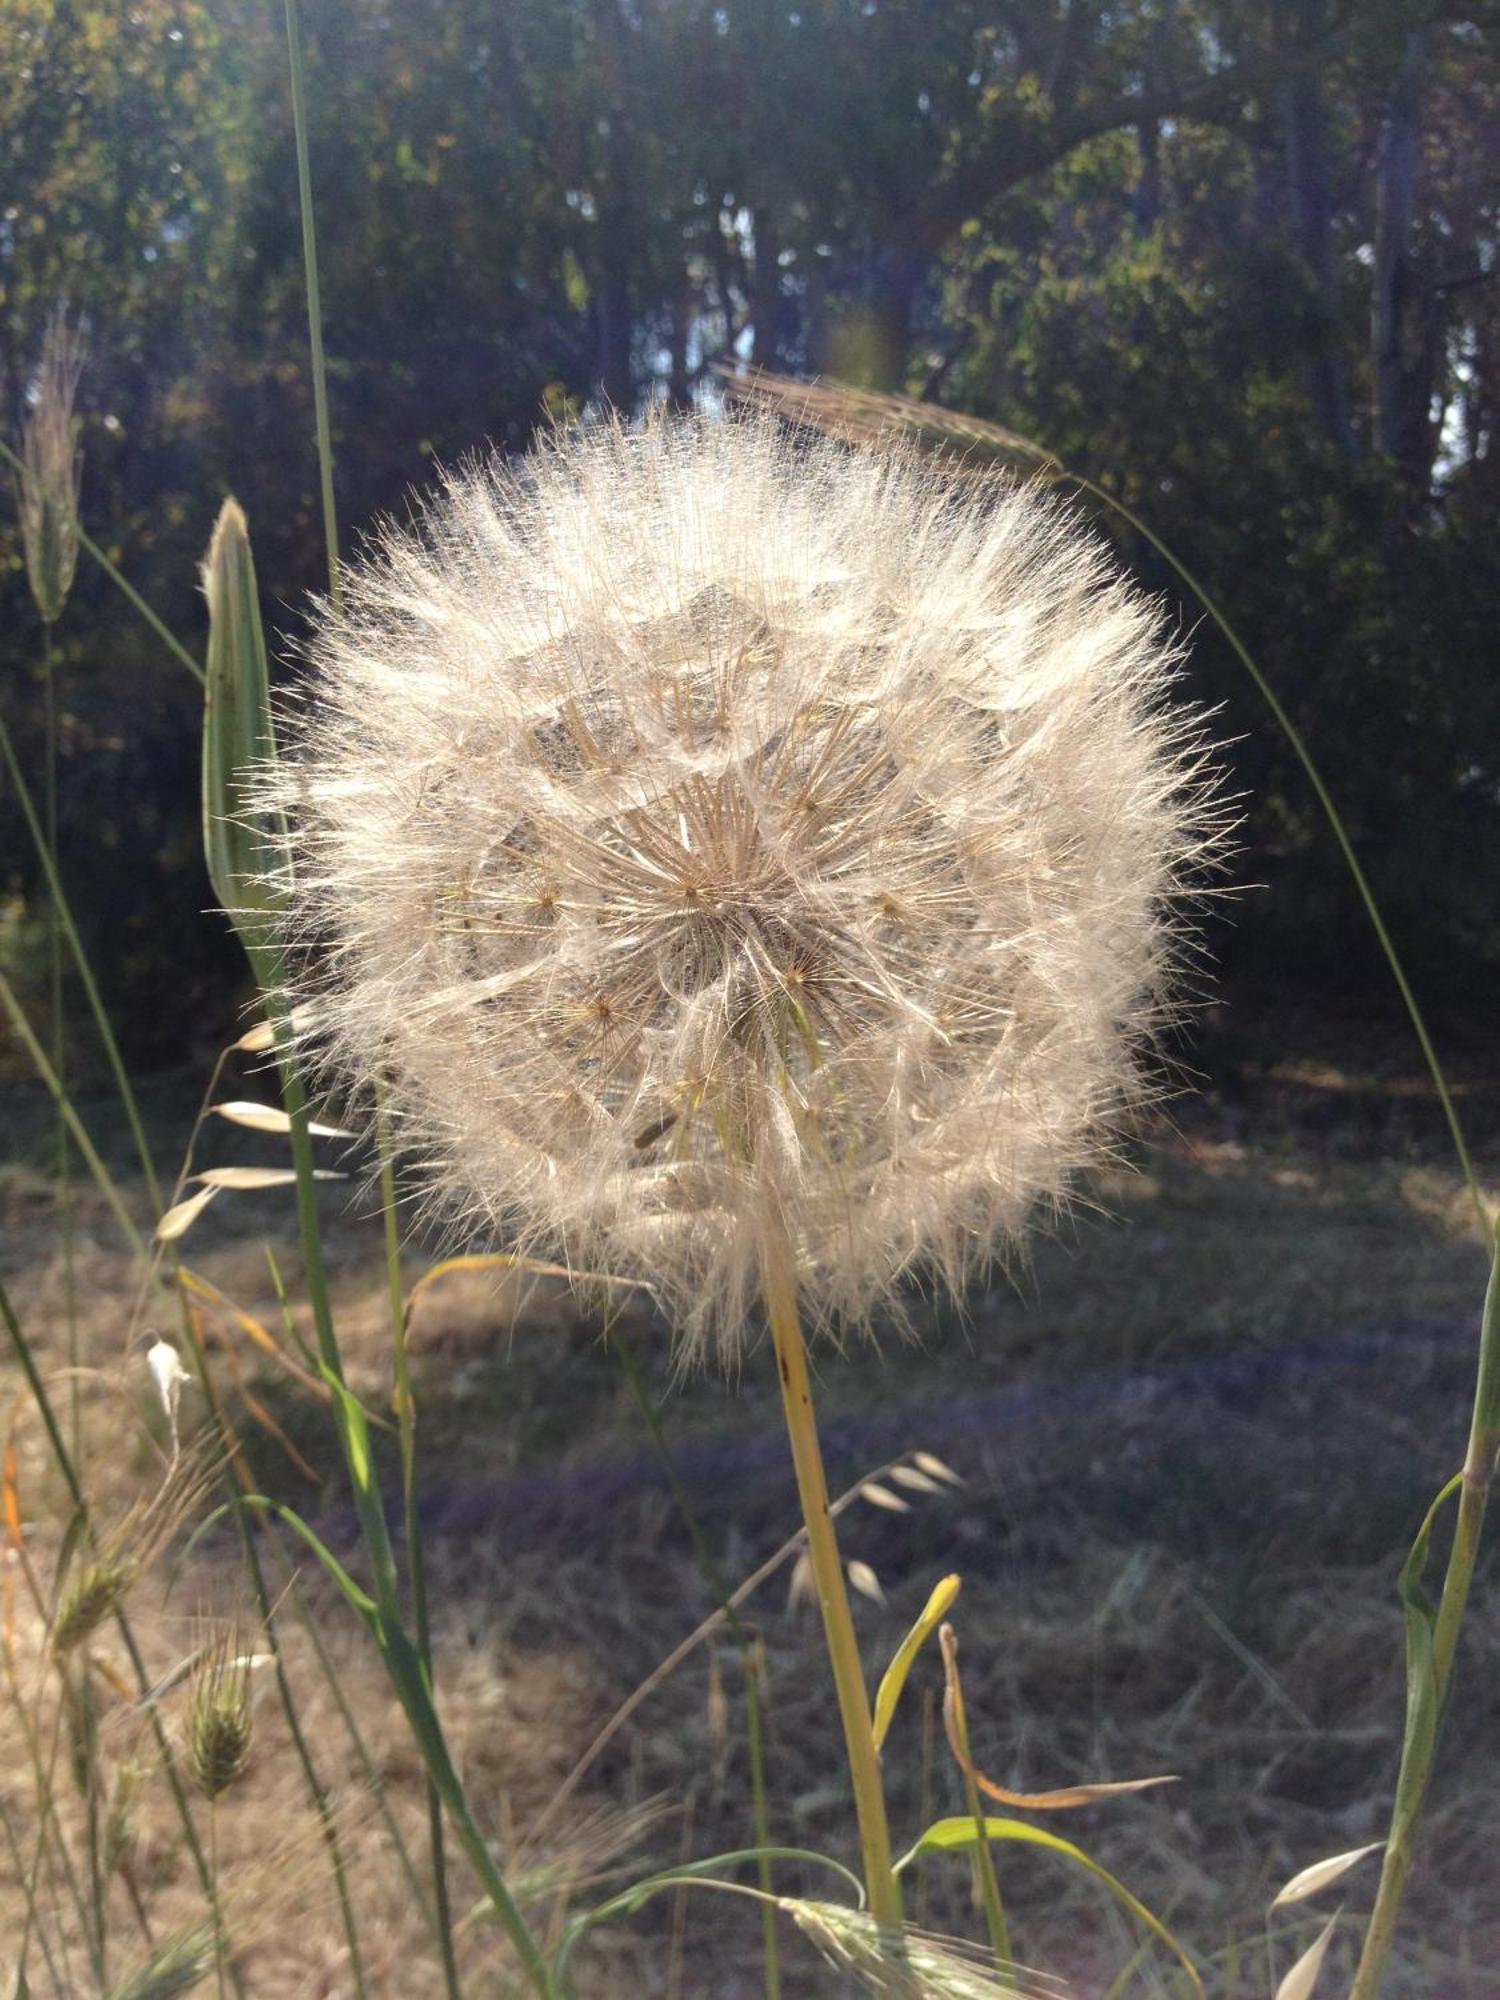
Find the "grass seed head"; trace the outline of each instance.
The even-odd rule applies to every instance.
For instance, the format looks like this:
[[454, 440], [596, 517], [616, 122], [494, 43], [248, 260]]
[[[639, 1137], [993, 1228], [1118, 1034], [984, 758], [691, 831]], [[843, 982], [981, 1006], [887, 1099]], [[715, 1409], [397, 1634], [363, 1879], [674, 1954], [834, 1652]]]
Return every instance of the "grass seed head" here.
[[52, 1633], [53, 1650], [59, 1658], [66, 1658], [123, 1605], [140, 1572], [140, 1564], [122, 1556], [106, 1556], [85, 1561], [72, 1579], [57, 1614]]
[[1025, 2000], [1037, 1990], [1000, 1975], [976, 1953], [971, 1956], [961, 1941], [940, 1939], [905, 1930], [898, 1950], [869, 1914], [833, 1904], [787, 1899], [779, 1905], [830, 1964], [855, 1979], [864, 1990], [885, 2000]]
[[216, 1956], [216, 1940], [212, 1925], [200, 1924], [157, 1947], [147, 1960], [109, 1990], [108, 2000], [177, 2000], [191, 1992], [213, 1972]]
[[652, 1283], [678, 1321], [686, 1347], [737, 1351], [772, 1218], [794, 1238], [804, 1305], [817, 1321], [860, 1325], [915, 1271], [957, 1290], [1065, 1189], [1142, 1087], [1141, 1054], [1161, 1022], [1180, 940], [1170, 912], [1216, 839], [1198, 723], [1167, 699], [1177, 654], [1160, 618], [1063, 504], [1003, 473], [962, 480], [906, 448], [865, 454], [754, 414], [599, 427], [554, 438], [514, 471], [494, 459], [452, 475], [413, 528], [389, 526], [310, 641], [308, 697], [292, 719], [292, 756], [263, 777], [260, 805], [286, 814], [300, 937], [331, 1071], [359, 1084], [384, 1077], [387, 1104], [439, 1207], [460, 1226]]
[[79, 547], [79, 500], [81, 457], [76, 445], [75, 398], [86, 349], [82, 327], [69, 326], [65, 310], [59, 306], [46, 322], [40, 363], [32, 384], [22, 438], [23, 471], [18, 477], [20, 520], [29, 582], [41, 617], [50, 626], [61, 617], [75, 576]]
[[121, 1519], [108, 1529], [71, 1574], [62, 1592], [50, 1638], [55, 1656], [63, 1660], [122, 1606], [139, 1578], [203, 1500], [214, 1476], [214, 1445], [212, 1439], [174, 1455], [154, 1493], [131, 1506]]
[[207, 1798], [216, 1799], [246, 1773], [253, 1737], [251, 1686], [253, 1658], [243, 1650], [234, 1631], [226, 1629], [212, 1642], [194, 1675], [188, 1722], [189, 1761], [196, 1783]]

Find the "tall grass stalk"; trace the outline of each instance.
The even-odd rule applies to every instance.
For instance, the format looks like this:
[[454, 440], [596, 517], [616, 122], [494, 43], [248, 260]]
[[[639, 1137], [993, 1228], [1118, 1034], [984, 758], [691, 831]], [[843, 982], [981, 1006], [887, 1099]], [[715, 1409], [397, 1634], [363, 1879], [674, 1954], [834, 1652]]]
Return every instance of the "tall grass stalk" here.
[[613, 1316], [606, 1313], [605, 1334], [619, 1361], [664, 1472], [675, 1506], [689, 1533], [699, 1566], [715, 1598], [740, 1658], [745, 1693], [747, 1746], [755, 1848], [760, 1851], [757, 1866], [760, 1887], [766, 1900], [761, 1904], [763, 1981], [766, 2000], [780, 2000], [781, 1987], [773, 1872], [770, 1856], [771, 1841], [762, 1708], [762, 1674], [754, 1637], [740, 1618], [730, 1590], [708, 1542], [671, 1455], [659, 1415], [649, 1395], [636, 1358], [614, 1323]]
[[[409, 1316], [403, 1292], [392, 1139], [383, 1102], [378, 1104], [376, 1138], [378, 1150], [384, 1248], [393, 1343], [394, 1405], [397, 1418], [409, 1595], [416, 1647], [430, 1687], [434, 1681], [425, 1566], [416, 1478], [416, 1414], [408, 1363]], [[447, 1873], [442, 1802], [431, 1771], [425, 1777], [436, 1932], [448, 2000], [458, 2000], [459, 1983]]]
[[881, 1929], [899, 1933], [902, 1921], [901, 1895], [895, 1874], [883, 1789], [869, 1702], [829, 1502], [798, 1308], [794, 1254], [780, 1218], [767, 1216], [762, 1280], [778, 1369], [784, 1413], [808, 1541], [808, 1554], [820, 1607], [842, 1725], [858, 1823], [864, 1878], [871, 1913]]
[[[316, 230], [308, 140], [305, 84], [298, 0], [284, 0], [289, 79], [292, 103], [321, 503], [330, 598], [336, 612], [341, 604], [340, 562]], [[391, 1141], [383, 1106], [378, 1111], [377, 1137], [385, 1250], [394, 1347], [395, 1387], [409, 1591], [417, 1652], [430, 1689], [434, 1683], [420, 1518], [416, 1494], [415, 1406], [411, 1395], [407, 1359], [407, 1316], [402, 1292]], [[459, 1985], [447, 1875], [442, 1801], [431, 1769], [426, 1772], [429, 1843], [438, 1942], [447, 2000], [458, 2000]]]
[[160, 1212], [161, 1191], [139, 1109], [116, 1037], [86, 953], [56, 864], [55, 843], [35, 806], [10, 735], [0, 717], [0, 753], [44, 872], [49, 898], [89, 1004], [126, 1117], [153, 1209]]
[[340, 602], [339, 555], [333, 480], [333, 458], [327, 396], [320, 285], [308, 142], [304, 74], [298, 0], [285, 0], [286, 32], [298, 178], [299, 201], [322, 507], [330, 597], [336, 610]]
[[[1469, 1440], [1462, 1471], [1432, 1506], [1403, 1578], [1407, 1628], [1407, 1716], [1391, 1823], [1379, 1884], [1350, 2000], [1376, 2000], [1386, 1971], [1400, 1909], [1413, 1858], [1419, 1820], [1433, 1766], [1441, 1724], [1451, 1691], [1455, 1651], [1472, 1581], [1500, 1440], [1500, 1225], [1494, 1225], [1491, 1271], [1483, 1308], [1478, 1373]], [[1456, 1487], [1457, 1515], [1436, 1615], [1420, 1596], [1420, 1574], [1434, 1515]]]
[[[57, 681], [58, 663], [52, 622], [43, 620], [42, 667], [44, 712], [42, 845], [51, 892], [48, 897], [46, 931], [52, 1063], [61, 1084], [66, 1082], [66, 1036], [58, 854], [59, 742]], [[78, 1370], [80, 1357], [75, 1251], [75, 1221], [71, 1179], [71, 1153], [67, 1125], [59, 1106], [55, 1113], [55, 1163], [62, 1252], [66, 1347], [71, 1371], [68, 1395], [70, 1432], [75, 1456], [81, 1452]]]
[[[0, 1314], [46, 1432], [52, 1452], [86, 1536], [92, 1539], [92, 1516], [80, 1477], [55, 1415], [46, 1385], [4, 1284], [0, 1278]], [[222, 1922], [217, 1884], [196, 1827], [175, 1755], [154, 1703], [148, 1705], [149, 1726], [199, 1884], [214, 1924]], [[139, 1692], [145, 1696], [153, 1686], [123, 1603], [113, 1613], [114, 1623], [128, 1656]], [[237, 1968], [231, 1966], [231, 1979], [237, 1995], [243, 2000], [244, 1986]]]
[[224, 1485], [272, 1662], [281, 1705], [296, 1756], [329, 1853], [329, 1861], [349, 1953], [350, 1972], [357, 2000], [367, 2000], [367, 1987], [340, 1837], [328, 1795], [316, 1768], [297, 1710], [287, 1673], [275, 1609], [255, 1542], [255, 1533], [236, 1477], [242, 1463], [234, 1450], [233, 1432], [218, 1396], [194, 1313], [185, 1311], [194, 1370], [211, 1419], [225, 1447]]

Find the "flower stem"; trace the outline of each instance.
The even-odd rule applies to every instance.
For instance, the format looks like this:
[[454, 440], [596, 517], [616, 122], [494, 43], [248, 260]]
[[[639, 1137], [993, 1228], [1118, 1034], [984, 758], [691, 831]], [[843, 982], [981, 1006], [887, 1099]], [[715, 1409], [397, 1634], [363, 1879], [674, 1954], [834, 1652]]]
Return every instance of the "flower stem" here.
[[1384, 1974], [1413, 1857], [1419, 1817], [1434, 1760], [1438, 1729], [1449, 1691], [1457, 1641], [1471, 1585], [1500, 1438], [1500, 1231], [1497, 1227], [1483, 1315], [1474, 1407], [1468, 1446], [1460, 1480], [1457, 1517], [1431, 1640], [1431, 1694], [1435, 1717], [1431, 1728], [1413, 1728], [1411, 1711], [1422, 1690], [1413, 1686], [1408, 1693], [1408, 1725], [1397, 1781], [1392, 1819], [1379, 1886], [1349, 2000], [1375, 2000]]
[[780, 1217], [768, 1218], [761, 1281], [776, 1353], [786, 1422], [808, 1542], [808, 1547], [844, 1733], [860, 1836], [864, 1875], [871, 1914], [882, 1927], [898, 1931], [902, 1921], [901, 1897], [892, 1864], [891, 1846], [870, 1708], [831, 1514], [797, 1304], [794, 1254]]

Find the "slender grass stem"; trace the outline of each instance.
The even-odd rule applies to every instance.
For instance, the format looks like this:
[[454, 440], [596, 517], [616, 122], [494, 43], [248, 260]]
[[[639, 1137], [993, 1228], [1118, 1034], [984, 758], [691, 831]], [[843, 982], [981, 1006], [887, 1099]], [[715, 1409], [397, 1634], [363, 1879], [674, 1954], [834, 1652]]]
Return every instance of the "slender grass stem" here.
[[1420, 1815], [1435, 1759], [1440, 1723], [1450, 1695], [1456, 1646], [1470, 1591], [1500, 1439], [1500, 1226], [1496, 1226], [1490, 1276], [1483, 1311], [1479, 1362], [1470, 1436], [1458, 1488], [1458, 1509], [1442, 1590], [1431, 1632], [1431, 1724], [1418, 1727], [1417, 1703], [1424, 1693], [1420, 1685], [1409, 1686], [1407, 1726], [1397, 1780], [1392, 1819], [1376, 1897], [1349, 2000], [1375, 2000], [1384, 1978], [1414, 1854]]
[[9, 980], [0, 972], [0, 1002], [41, 1081], [55, 1101], [78, 1150], [135, 1254], [149, 1261], [149, 1250], [61, 1083]]
[[288, 1677], [273, 1603], [265, 1579], [251, 1524], [234, 1471], [240, 1463], [232, 1448], [234, 1437], [209, 1370], [206, 1351], [193, 1312], [183, 1311], [195, 1373], [210, 1415], [226, 1448], [225, 1488], [271, 1656], [282, 1708], [310, 1798], [321, 1825], [350, 1956], [350, 1971], [357, 2000], [367, 2000], [367, 1987], [341, 1843], [328, 1795], [317, 1771], [298, 1716]]
[[1062, 467], [1062, 476], [1116, 513], [1158, 553], [1205, 608], [1266, 703], [1301, 766], [1329, 826], [1399, 992], [1435, 1088], [1451, 1140], [1478, 1219], [1482, 1240], [1489, 1236], [1488, 1214], [1456, 1107], [1421, 1008], [1341, 814], [1300, 731], [1229, 619], [1201, 582], [1134, 510], [1112, 493], [1071, 468]]
[[[59, 1706], [54, 1722], [49, 1756], [43, 1759], [41, 1739], [27, 1701], [12, 1679], [11, 1701], [28, 1755], [37, 1804], [36, 1844], [30, 1865], [18, 1871], [26, 1906], [17, 1963], [23, 1967], [37, 1916], [37, 1885], [44, 1860], [55, 1889], [59, 1871], [66, 1883], [84, 1938], [91, 1938], [88, 1911], [67, 1846], [55, 1797], [55, 1768], [62, 1711]], [[58, 1861], [51, 1859], [54, 1844]]]
[[[402, 1281], [392, 1138], [382, 1096], [377, 1099], [377, 1141], [388, 1296], [393, 1338], [393, 1398], [398, 1428], [408, 1580], [416, 1648], [431, 1690], [433, 1673], [423, 1545], [416, 1482], [416, 1416], [408, 1363], [408, 1318]], [[460, 1992], [447, 1873], [442, 1800], [430, 1770], [426, 1776], [427, 1812], [437, 1934], [446, 1994], [456, 2000]]]
[[54, 1990], [59, 1993], [66, 1992], [67, 1988], [61, 1976], [33, 1897], [26, 1889], [26, 1871], [19, 1841], [4, 1799], [0, 1796], [0, 1826], [4, 1832], [14, 1878], [23, 1885], [23, 1893], [26, 1897], [27, 1936], [34, 1934], [45, 1961]]
[[[58, 847], [59, 740], [57, 690], [57, 662], [51, 622], [43, 622], [42, 665], [44, 695], [43, 818], [41, 845], [49, 887], [46, 927], [52, 1062], [60, 1082], [66, 1084], [66, 1045]], [[61, 1228], [66, 1339], [70, 1370], [68, 1401], [70, 1436], [75, 1457], [80, 1457], [82, 1448], [78, 1371], [80, 1360], [70, 1148], [66, 1123], [59, 1108], [56, 1115], [56, 1184]]]
[[973, 1820], [977, 1837], [971, 1853], [980, 1902], [985, 1918], [987, 1934], [997, 1969], [1004, 1973], [1011, 1961], [1010, 1938], [972, 1759], [962, 1687], [957, 1665], [957, 1640], [952, 1626], [944, 1625], [940, 1631], [946, 1681], [945, 1712], [957, 1750], [967, 1812]]
[[808, 1541], [808, 1554], [822, 1614], [854, 1793], [866, 1887], [871, 1913], [881, 1928], [899, 1932], [902, 1920], [901, 1894], [893, 1870], [890, 1838], [869, 1702], [832, 1519], [797, 1303], [794, 1253], [780, 1216], [767, 1216], [762, 1283], [777, 1361], [785, 1418]]
[[[71, 1498], [89, 1532], [91, 1515], [79, 1474], [67, 1446], [33, 1350], [16, 1315], [4, 1283], [0, 1279], [0, 1313]], [[149, 1725], [199, 1883], [215, 1925], [221, 1922], [217, 1889], [195, 1825], [174, 1753], [154, 1704], [148, 1708]], [[114, 1622], [127, 1653], [140, 1693], [149, 1693], [152, 1683], [123, 1605], [114, 1612]], [[244, 1988], [237, 1968], [231, 1967], [231, 1979], [237, 1995], [243, 2000]]]
[[320, 286], [308, 143], [304, 76], [298, 0], [285, 0], [286, 30], [298, 176], [299, 199], [323, 518], [331, 603], [337, 611], [341, 601], [338, 543], [333, 481], [333, 461], [327, 397]]
[[617, 1332], [612, 1315], [605, 1311], [605, 1333], [611, 1347], [616, 1354], [659, 1459], [679, 1513], [693, 1543], [699, 1566], [716, 1599], [740, 1656], [745, 1689], [747, 1737], [755, 1844], [761, 1852], [757, 1867], [761, 1888], [768, 1901], [762, 1905], [763, 1978], [766, 2000], [779, 2000], [781, 1989], [772, 1864], [767, 1850], [771, 1847], [761, 1699], [762, 1679], [755, 1638], [740, 1618], [728, 1586], [677, 1471], [660, 1421], [633, 1353]]
[[[205, 679], [204, 669], [133, 587], [96, 542], [80, 527], [78, 531], [79, 545], [105, 574], [178, 661], [202, 684]], [[14, 472], [25, 474], [24, 460], [0, 439], [0, 457]]]
[[82, 984], [118, 1090], [154, 1210], [160, 1213], [161, 1191], [140, 1114], [116, 1038], [86, 954], [56, 865], [55, 846], [35, 808], [8, 730], [0, 718], [0, 752], [43, 867], [50, 898]]

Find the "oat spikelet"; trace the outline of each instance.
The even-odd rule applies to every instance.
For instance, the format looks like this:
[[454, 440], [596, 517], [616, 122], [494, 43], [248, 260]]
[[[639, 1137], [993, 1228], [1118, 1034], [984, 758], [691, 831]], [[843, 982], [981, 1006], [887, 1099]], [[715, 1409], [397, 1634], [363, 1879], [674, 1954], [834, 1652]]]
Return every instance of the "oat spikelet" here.
[[895, 1950], [870, 1914], [820, 1902], [785, 1899], [779, 1905], [828, 1962], [857, 1981], [861, 1989], [884, 2000], [1045, 2000], [1045, 1993], [1033, 1982], [1021, 1984], [1023, 1975], [1001, 1976], [975, 1949], [958, 1940], [938, 1938], [911, 1930], [903, 1931], [900, 1950]]
[[284, 765], [263, 775], [256, 804], [287, 815], [300, 964], [292, 998], [315, 1003], [329, 1071], [357, 1084], [378, 1076], [436, 1207], [458, 1226], [653, 1284], [692, 1354], [712, 1339], [732, 1358], [757, 1287], [768, 1216], [792, 1236], [806, 1311], [821, 1324], [863, 1325], [911, 1272], [958, 1289], [1064, 1189], [1141, 1087], [1138, 1054], [1159, 1022], [1176, 940], [1169, 911], [1216, 837], [1197, 720], [1166, 700], [1176, 656], [1159, 617], [1062, 504], [1001, 474], [960, 480], [906, 449], [862, 454], [754, 414], [563, 434], [513, 470], [492, 459], [451, 476], [412, 528], [389, 526], [347, 578], [344, 617], [320, 616]]
[[76, 444], [75, 397], [86, 351], [82, 326], [69, 326], [65, 310], [60, 306], [50, 315], [45, 329], [40, 363], [31, 387], [22, 440], [23, 471], [17, 480], [22, 537], [30, 586], [42, 620], [51, 626], [60, 619], [75, 576], [79, 547], [79, 504], [81, 457]]

